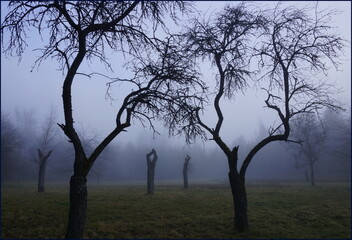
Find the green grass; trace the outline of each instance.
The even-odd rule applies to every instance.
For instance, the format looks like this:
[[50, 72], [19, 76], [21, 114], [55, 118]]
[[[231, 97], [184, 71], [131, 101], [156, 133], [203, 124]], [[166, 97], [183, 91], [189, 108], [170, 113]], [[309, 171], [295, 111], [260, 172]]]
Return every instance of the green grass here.
[[[247, 190], [248, 191], [250, 231], [242, 234], [237, 233], [233, 227], [233, 209], [230, 189], [224, 186], [209, 186], [201, 185], [192, 187], [187, 191], [175, 186], [156, 186], [154, 195], [146, 195], [146, 188], [139, 186], [88, 186], [88, 217], [85, 232], [85, 238], [181, 238], [311, 238], [328, 239], [351, 238], [351, 230], [350, 191], [349, 184], [339, 183], [322, 183], [314, 188], [302, 183], [256, 184], [248, 184]], [[35, 184], [11, 185], [2, 185], [2, 229], [1, 238], [64, 238], [69, 204], [68, 199], [68, 185], [47, 185], [47, 192], [40, 194], [36, 192]]]

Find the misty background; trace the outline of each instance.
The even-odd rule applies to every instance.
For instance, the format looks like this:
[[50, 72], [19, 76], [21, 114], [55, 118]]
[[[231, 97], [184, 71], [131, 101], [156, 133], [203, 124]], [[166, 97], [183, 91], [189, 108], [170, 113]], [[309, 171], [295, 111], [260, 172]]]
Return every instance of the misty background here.
[[[33, 67], [40, 52], [29, 50], [39, 48], [42, 43], [37, 33], [33, 32], [28, 40], [29, 47], [20, 60], [16, 57], [6, 58], [2, 52], [1, 65], [1, 180], [18, 181], [36, 181], [38, 173], [38, 166], [34, 160], [42, 138], [42, 133], [51, 110], [55, 121], [54, 136], [49, 147], [54, 151], [48, 160], [46, 177], [46, 181], [67, 181], [72, 174], [73, 168], [74, 153], [72, 145], [56, 123], [63, 123], [62, 90], [63, 74], [57, 70], [57, 61], [48, 59], [38, 69]], [[147, 173], [146, 154], [154, 147], [159, 157], [157, 162], [155, 175], [156, 183], [167, 180], [181, 183], [183, 162], [187, 154], [191, 157], [189, 178], [191, 187], [193, 182], [204, 181], [219, 181], [227, 183], [228, 166], [226, 158], [221, 150], [210, 139], [203, 142], [199, 139], [195, 144], [186, 145], [183, 136], [171, 137], [161, 123], [155, 123], [158, 134], [153, 134], [152, 130], [136, 121], [128, 129], [114, 140], [96, 161], [88, 177], [98, 183], [117, 181], [126, 181], [145, 182]], [[338, 71], [331, 66], [328, 75], [335, 86], [341, 89], [340, 95], [336, 97], [347, 111], [338, 113], [325, 111], [321, 114], [322, 127], [327, 136], [316, 166], [316, 181], [350, 180], [351, 103], [351, 63], [350, 48], [348, 48], [341, 66]], [[92, 149], [113, 129], [117, 109], [126, 92], [131, 89], [122, 85], [115, 85], [111, 91], [113, 99], [107, 98], [107, 80], [99, 76], [92, 78], [77, 76], [73, 85], [73, 110], [75, 125], [87, 149]], [[222, 137], [230, 146], [240, 145], [239, 150], [240, 163], [251, 148], [267, 134], [267, 129], [275, 122], [277, 115], [264, 107], [267, 94], [255, 86], [238, 93], [233, 100], [226, 100], [221, 103], [225, 116]], [[248, 169], [247, 181], [297, 180], [304, 181], [306, 168], [295, 168], [296, 161], [293, 150], [288, 143], [272, 143], [257, 153]], [[333, 8], [340, 10], [340, 14], [330, 22], [344, 38], [351, 42], [351, 2], [328, 1], [319, 3], [320, 9]], [[201, 15], [210, 16], [232, 2], [196, 2], [195, 6]], [[128, 75], [123, 67], [124, 57], [117, 53], [113, 53], [109, 56], [115, 71], [110, 74], [124, 77]], [[91, 63], [87, 62], [82, 71], [105, 71], [103, 66], [98, 62]], [[203, 78], [211, 82], [214, 75], [210, 65], [202, 64]], [[211, 124], [213, 114], [210, 103], [209, 110], [204, 112], [205, 120]], [[277, 2], [256, 2], [259, 8], [273, 7]], [[1, 2], [1, 22], [7, 11], [7, 2]], [[340, 142], [342, 134], [347, 134], [349, 150]], [[183, 28], [170, 21], [169, 28], [176, 32]], [[186, 27], [190, 16], [183, 16], [181, 19]], [[344, 157], [343, 151], [349, 153], [349, 158]], [[307, 4], [303, 2], [289, 2], [293, 4]]]

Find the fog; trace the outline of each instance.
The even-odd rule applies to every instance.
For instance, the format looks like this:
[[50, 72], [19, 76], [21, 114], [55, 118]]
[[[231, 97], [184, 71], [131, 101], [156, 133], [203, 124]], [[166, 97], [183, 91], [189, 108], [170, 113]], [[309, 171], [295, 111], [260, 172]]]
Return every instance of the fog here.
[[[17, 130], [19, 143], [10, 157], [16, 161], [9, 164], [2, 174], [3, 180], [20, 181], [36, 181], [38, 168], [33, 159], [36, 155], [41, 130], [51, 108], [56, 110], [55, 123], [63, 123], [62, 90], [63, 74], [57, 70], [57, 63], [50, 59], [42, 63], [40, 67], [32, 69], [39, 53], [31, 50], [41, 46], [42, 41], [34, 30], [28, 40], [28, 47], [20, 60], [16, 57], [7, 57], [1, 52], [1, 105], [2, 121], [6, 117], [10, 125]], [[156, 166], [155, 178], [158, 185], [167, 180], [180, 185], [182, 181], [182, 165], [187, 154], [191, 157], [189, 179], [189, 185], [203, 181], [227, 182], [228, 165], [224, 154], [212, 140], [203, 141], [199, 139], [191, 145], [186, 145], [183, 136], [172, 137], [160, 122], [155, 122], [156, 128], [160, 134], [156, 134], [148, 127], [143, 127], [141, 123], [135, 120], [132, 125], [112, 142], [97, 160], [88, 176], [94, 182], [100, 183], [117, 182], [128, 182], [145, 183], [147, 172], [146, 154], [154, 147], [159, 156]], [[89, 79], [83, 76], [77, 76], [73, 85], [73, 112], [77, 130], [87, 141], [86, 148], [92, 148], [114, 128], [116, 111], [125, 93], [130, 91], [128, 86], [114, 86], [112, 90], [113, 100], [106, 97], [106, 79], [99, 77]], [[221, 134], [225, 142], [232, 146], [239, 145], [240, 164], [247, 153], [267, 132], [267, 130], [277, 119], [276, 113], [263, 107], [267, 94], [258, 87], [247, 88], [244, 93], [239, 92], [234, 99], [222, 102], [225, 120]], [[288, 143], [271, 143], [257, 154], [249, 167], [246, 175], [248, 181], [305, 181], [305, 170], [294, 168], [295, 160]], [[351, 31], [351, 2], [326, 1], [318, 3], [321, 8], [336, 8], [342, 12], [331, 23], [343, 37], [349, 41], [349, 46], [338, 71], [331, 67], [327, 75], [335, 85], [342, 90], [337, 98], [346, 108], [350, 109], [351, 95], [350, 41]], [[73, 172], [74, 153], [72, 145], [58, 126], [52, 146], [53, 152], [47, 164], [46, 181], [67, 181]], [[338, 134], [331, 132], [325, 145], [328, 151], [320, 156], [320, 160], [316, 165], [316, 181], [349, 179], [350, 173], [339, 159], [339, 155], [334, 152], [336, 141], [332, 141]], [[208, 16], [221, 9], [227, 2], [196, 2], [196, 8]], [[115, 73], [125, 77], [122, 58], [119, 54], [113, 53], [109, 57], [114, 66]], [[337, 114], [328, 121], [350, 121], [350, 110]], [[210, 66], [204, 64], [202, 69], [203, 77], [211, 81], [214, 74]], [[92, 68], [105, 71], [99, 62], [85, 63], [83, 70], [89, 72]], [[215, 121], [211, 103], [204, 113], [205, 121], [210, 122]], [[1, 2], [1, 22], [7, 12], [7, 2]], [[258, 7], [275, 6], [275, 2], [259, 2]], [[183, 26], [188, 24], [188, 16], [182, 16]], [[180, 27], [175, 26], [172, 30], [177, 31]]]
[[[102, 184], [115, 183], [144, 184], [146, 180], [147, 168], [146, 155], [153, 147], [157, 151], [158, 157], [155, 173], [156, 184], [182, 184], [182, 168], [187, 153], [191, 158], [189, 172], [190, 186], [203, 182], [201, 181], [227, 184], [227, 176], [228, 168], [226, 160], [222, 151], [214, 145], [209, 147], [201, 143], [190, 145], [174, 144], [167, 135], [160, 136], [151, 141], [145, 141], [141, 133], [139, 140], [134, 142], [125, 142], [117, 140], [110, 145], [97, 160], [88, 176], [93, 184], [97, 183]], [[36, 151], [40, 137], [41, 122], [35, 119], [35, 115], [28, 112], [16, 112], [17, 120], [14, 125], [19, 134], [19, 140], [11, 159], [16, 160], [10, 164], [3, 161], [2, 171], [7, 171], [2, 173], [3, 180], [18, 181], [36, 181], [38, 172], [38, 166], [33, 160], [36, 156]], [[257, 154], [249, 167], [247, 175], [247, 181], [304, 181], [306, 168], [300, 169], [295, 169], [295, 159], [289, 143], [272, 143]], [[341, 135], [340, 131], [334, 132], [329, 130], [328, 139], [323, 146], [328, 150], [319, 155], [320, 160], [316, 164], [316, 181], [341, 180], [350, 180], [350, 163], [348, 159], [342, 159], [336, 139]], [[74, 156], [72, 144], [59, 132], [53, 141], [51, 147], [54, 151], [48, 161], [46, 179], [48, 181], [67, 181], [74, 171], [72, 167]], [[256, 132], [257, 140], [248, 141], [241, 137], [233, 140], [234, 144], [241, 143], [239, 153], [240, 163], [248, 152], [266, 133], [265, 127], [261, 124], [260, 129]], [[93, 140], [99, 135], [95, 129], [79, 126], [78, 130], [86, 150], [92, 148], [97, 141]], [[330, 113], [330, 120], [326, 116], [326, 121], [332, 122], [333, 127], [341, 123], [341, 119], [350, 120], [350, 113], [338, 115]], [[4, 132], [9, 125], [3, 122], [4, 114], [1, 121]], [[348, 139], [350, 147], [350, 135], [351, 131], [349, 126]]]

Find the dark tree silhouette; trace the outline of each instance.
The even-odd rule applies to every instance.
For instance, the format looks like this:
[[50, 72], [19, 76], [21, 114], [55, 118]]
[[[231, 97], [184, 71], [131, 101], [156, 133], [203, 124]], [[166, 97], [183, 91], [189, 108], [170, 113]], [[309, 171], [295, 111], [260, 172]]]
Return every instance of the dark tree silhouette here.
[[[210, 59], [217, 70], [215, 96], [213, 101], [217, 119], [215, 127], [211, 126], [203, 121], [200, 115], [200, 109], [196, 112], [199, 125], [208, 132], [227, 157], [229, 169], [228, 175], [233, 197], [235, 215], [234, 219], [235, 227], [240, 232], [245, 231], [249, 228], [247, 212], [247, 197], [245, 185], [245, 177], [246, 171], [253, 158], [258, 151], [268, 144], [275, 141], [290, 141], [290, 119], [300, 113], [310, 112], [324, 107], [339, 108], [331, 97], [332, 86], [324, 83], [316, 83], [315, 77], [306, 75], [310, 73], [318, 74], [327, 70], [326, 60], [330, 60], [337, 67], [337, 60], [344, 45], [340, 37], [330, 32], [331, 28], [327, 22], [333, 13], [323, 13], [315, 9], [315, 15], [310, 15], [309, 8], [301, 9], [294, 7], [283, 8], [279, 3], [275, 9], [262, 14], [250, 11], [248, 6], [242, 3], [234, 7], [227, 6], [212, 20], [204, 21], [194, 20], [192, 25], [185, 33], [185, 48], [196, 56]], [[269, 135], [260, 141], [249, 151], [240, 168], [238, 168], [238, 155], [239, 145], [231, 148], [221, 139], [220, 132], [224, 119], [219, 101], [225, 97], [232, 98], [237, 90], [243, 90], [248, 84], [247, 80], [251, 73], [248, 69], [249, 59], [255, 56], [259, 57], [259, 69], [263, 74], [260, 83], [270, 86], [262, 89], [267, 91], [268, 97], [265, 101], [266, 106], [277, 113], [280, 121], [279, 125], [269, 128]], [[254, 48], [256, 40], [259, 44]], [[254, 38], [249, 38], [255, 34]]]
[[246, 6], [243, 4], [234, 7], [227, 6], [213, 21], [200, 21], [196, 18], [191, 26], [184, 35], [186, 45], [189, 51], [200, 57], [210, 59], [218, 72], [216, 80], [217, 84], [214, 101], [214, 106], [217, 117], [217, 122], [214, 129], [201, 120], [200, 113], [200, 107], [196, 113], [197, 122], [201, 127], [211, 134], [212, 138], [225, 154], [228, 160], [229, 170], [229, 179], [231, 187], [235, 212], [235, 226], [239, 231], [243, 231], [248, 228], [246, 191], [244, 185], [244, 178], [240, 176], [237, 170], [237, 158], [238, 146], [231, 150], [220, 137], [220, 132], [224, 119], [220, 104], [220, 100], [225, 96], [231, 98], [234, 94], [235, 90], [242, 89], [247, 85], [246, 78], [250, 73], [246, 66], [248, 57], [249, 45], [249, 38], [260, 26], [261, 22], [261, 18], [247, 11]]
[[183, 165], [183, 177], [184, 185], [184, 189], [188, 189], [188, 172], [189, 162], [191, 158], [190, 158], [188, 154], [185, 159], [185, 161]]
[[[155, 170], [156, 162], [158, 158], [157, 154], [154, 148], [153, 147], [152, 151], [146, 154], [147, 168], [147, 194], [154, 194], [154, 182]], [[151, 159], [151, 156], [153, 156], [153, 159]]]
[[[74, 172], [70, 180], [70, 206], [66, 238], [82, 238], [86, 219], [87, 205], [87, 194], [86, 177], [95, 161], [108, 144], [118, 135], [131, 125], [131, 119], [136, 118], [151, 123], [155, 117], [164, 120], [166, 125], [174, 127], [172, 131], [179, 128], [179, 132], [191, 133], [199, 130], [191, 126], [184, 126], [175, 128], [188, 120], [192, 109], [189, 105], [194, 104], [200, 100], [193, 91], [197, 87], [201, 87], [197, 81], [197, 75], [193, 73], [190, 63], [176, 50], [171, 37], [166, 42], [156, 39], [157, 26], [161, 26], [166, 29], [163, 19], [166, 13], [177, 22], [176, 11], [186, 12], [189, 4], [181, 1], [159, 2], [129, 1], [118, 2], [112, 1], [83, 1], [73, 2], [69, 1], [39, 2], [25, 1], [25, 2], [9, 2], [10, 11], [5, 17], [1, 27], [1, 36], [3, 51], [9, 54], [15, 53], [20, 56], [27, 45], [26, 38], [31, 28], [37, 29], [43, 40], [47, 42], [43, 45], [42, 54], [34, 65], [38, 66], [49, 57], [56, 58], [64, 75], [62, 98], [64, 111], [65, 123], [59, 125], [74, 147], [75, 154], [73, 168]], [[72, 85], [77, 73], [91, 78], [106, 75], [99, 73], [83, 73], [78, 71], [82, 62], [100, 60], [108, 69], [112, 67], [105, 54], [108, 51], [121, 51], [132, 59], [129, 65], [135, 74], [133, 78], [128, 80], [115, 77], [112, 82], [118, 82], [132, 85], [132, 91], [125, 96], [116, 114], [115, 127], [97, 146], [92, 153], [88, 156], [76, 131], [74, 125], [72, 94]], [[152, 34], [148, 33], [147, 29], [152, 29]]]
[[312, 186], [315, 186], [315, 165], [321, 156], [323, 152], [326, 135], [323, 130], [323, 126], [319, 122], [314, 114], [310, 113], [311, 114], [302, 114], [298, 115], [295, 119], [293, 119], [291, 124], [292, 128], [292, 137], [301, 141], [303, 141], [299, 144], [292, 144], [291, 148], [294, 152], [295, 160], [296, 160], [295, 167], [298, 168], [304, 168], [308, 167], [310, 171], [310, 181]]

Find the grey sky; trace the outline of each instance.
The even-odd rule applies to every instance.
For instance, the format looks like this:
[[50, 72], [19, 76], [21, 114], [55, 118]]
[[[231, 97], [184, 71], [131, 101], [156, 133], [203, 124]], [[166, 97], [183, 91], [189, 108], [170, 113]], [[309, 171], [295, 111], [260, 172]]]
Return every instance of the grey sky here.
[[[61, 94], [63, 78], [62, 73], [57, 71], [57, 66], [55, 60], [43, 62], [38, 71], [35, 69], [30, 72], [38, 53], [31, 50], [41, 46], [41, 41], [37, 32], [33, 31], [28, 42], [28, 49], [23, 55], [20, 64], [17, 57], [5, 58], [2, 52], [1, 65], [1, 104], [2, 112], [8, 112], [13, 113], [13, 109], [32, 109], [39, 121], [48, 113], [50, 105], [56, 106], [58, 110], [58, 123], [64, 123]], [[106, 80], [102, 78], [89, 79], [79, 75], [75, 80], [72, 90], [75, 122], [80, 123], [93, 129], [103, 137], [114, 127], [114, 121], [118, 102], [111, 102], [105, 98], [106, 88]], [[275, 120], [276, 113], [263, 108], [265, 96], [263, 92], [254, 90], [248, 90], [245, 95], [239, 93], [234, 100], [223, 102], [225, 117], [225, 121], [222, 132], [224, 140], [232, 145], [235, 139], [241, 135], [248, 139], [254, 136], [258, 130], [260, 120], [267, 127]], [[339, 86], [343, 88], [343, 92], [337, 97], [344, 103], [350, 103], [351, 89], [351, 68], [350, 43], [347, 49], [339, 73], [332, 68], [329, 72], [329, 78]], [[337, 27], [340, 34], [350, 42], [351, 38], [351, 2], [324, 1], [319, 3], [320, 8], [334, 8], [341, 10], [341, 14], [330, 23]], [[140, 123], [136, 123], [126, 130], [129, 131], [118, 136], [117, 141], [138, 143], [142, 140], [151, 146], [158, 141], [166, 141], [167, 134], [159, 124], [158, 129], [164, 134], [156, 140], [152, 140], [152, 132], [147, 129], [143, 129]], [[227, 2], [207, 2], [196, 2], [196, 8], [208, 14], [221, 9]], [[117, 100], [123, 100], [121, 93], [129, 91], [129, 87], [125, 88], [115, 85], [113, 97]], [[123, 64], [118, 57], [111, 55], [111, 62], [117, 66]], [[2, 21], [7, 11], [6, 2], [1, 2]], [[273, 6], [278, 2], [257, 2], [258, 6]], [[103, 68], [97, 63], [92, 63], [90, 68]], [[203, 70], [206, 76], [212, 76], [208, 69]], [[290, 2], [287, 4], [307, 4], [304, 2]], [[212, 118], [206, 117], [207, 121], [211, 122]], [[205, 114], [211, 116], [211, 111]], [[118, 69], [114, 74], [119, 74]], [[176, 139], [171, 141], [180, 141]]]

